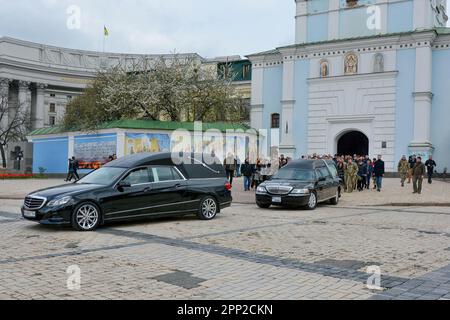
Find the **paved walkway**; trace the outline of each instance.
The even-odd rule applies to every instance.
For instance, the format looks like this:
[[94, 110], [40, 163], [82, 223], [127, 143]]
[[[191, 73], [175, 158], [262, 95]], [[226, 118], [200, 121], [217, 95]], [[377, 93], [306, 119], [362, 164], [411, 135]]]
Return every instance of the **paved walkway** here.
[[[269, 210], [258, 209], [255, 205], [235, 204], [225, 210], [214, 221], [204, 222], [191, 217], [151, 220], [107, 225], [92, 233], [75, 232], [68, 228], [46, 227], [20, 219], [18, 214], [4, 209], [0, 202], [0, 299], [83, 299], [87, 300], [108, 299], [238, 299], [318, 299], [450, 299], [450, 215], [447, 208], [353, 207], [320, 206], [316, 211], [275, 209]], [[378, 268], [380, 275], [380, 291], [371, 290], [365, 285], [374, 275], [369, 266]], [[72, 270], [79, 270], [80, 288], [68, 287], [75, 278]], [[20, 200], [7, 200], [13, 205], [20, 206]]]
[[[67, 228], [46, 227], [21, 219], [19, 213], [22, 200], [0, 199], [0, 299], [260, 299], [450, 299], [450, 213], [448, 207], [426, 207], [416, 202], [415, 207], [381, 207], [372, 203], [403, 202], [412, 197], [410, 188], [401, 189], [396, 179], [386, 179], [384, 192], [366, 191], [362, 193], [345, 194], [339, 206], [321, 205], [316, 211], [280, 209], [264, 210], [255, 207], [253, 192], [242, 193], [241, 180], [236, 180], [234, 196], [236, 201], [213, 221], [204, 222], [192, 217], [152, 220], [108, 225], [92, 233], [79, 233]], [[64, 183], [60, 180], [19, 180], [15, 181], [0, 181], [0, 197], [22, 197], [30, 191]], [[426, 199], [448, 201], [450, 184], [439, 182], [426, 187], [424, 195], [413, 199], [420, 201]], [[81, 289], [74, 291], [67, 287], [69, 266], [81, 270]], [[370, 290], [365, 284], [373, 275], [368, 266], [378, 267], [381, 274], [381, 291]]]
[[[345, 193], [341, 199], [340, 206], [383, 206], [387, 205], [402, 206], [450, 206], [450, 184], [442, 181], [434, 181], [432, 185], [425, 183], [422, 195], [416, 195], [412, 194], [412, 184], [407, 184], [404, 189], [400, 185], [399, 179], [384, 179], [384, 189], [380, 194], [374, 190], [368, 190], [361, 192], [356, 191], [351, 194]], [[0, 180], [0, 199], [6, 200], [11, 199], [20, 200], [24, 198], [27, 194], [40, 189], [60, 185], [66, 183], [61, 179], [49, 179], [33, 180]], [[255, 204], [255, 195], [253, 191], [247, 192], [243, 192], [243, 180], [239, 178], [235, 179], [233, 191], [234, 202], [242, 204]]]
[[[402, 189], [399, 179], [390, 178], [383, 181], [384, 186], [381, 194], [374, 190], [366, 190], [362, 192], [345, 193], [341, 199], [340, 206], [427, 206], [450, 206], [450, 184], [442, 181], [434, 181], [432, 185], [424, 182], [424, 189], [422, 195], [417, 195], [413, 194], [413, 188], [412, 184], [408, 184]], [[251, 204], [255, 202], [255, 196], [254, 191], [248, 192], [244, 192], [243, 183], [242, 179], [235, 179], [233, 187], [233, 195], [235, 203]]]

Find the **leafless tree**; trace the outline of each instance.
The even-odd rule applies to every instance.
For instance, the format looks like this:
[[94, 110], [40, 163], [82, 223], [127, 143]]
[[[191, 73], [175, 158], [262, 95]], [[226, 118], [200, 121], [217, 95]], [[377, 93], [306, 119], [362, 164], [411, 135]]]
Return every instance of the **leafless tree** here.
[[22, 106], [18, 106], [18, 108], [14, 110], [15, 109], [10, 108], [8, 101], [8, 96], [0, 92], [0, 150], [2, 165], [3, 169], [7, 167], [6, 156], [5, 149], [8, 144], [15, 141], [23, 141], [26, 139], [26, 135], [30, 128], [30, 118], [29, 111]]

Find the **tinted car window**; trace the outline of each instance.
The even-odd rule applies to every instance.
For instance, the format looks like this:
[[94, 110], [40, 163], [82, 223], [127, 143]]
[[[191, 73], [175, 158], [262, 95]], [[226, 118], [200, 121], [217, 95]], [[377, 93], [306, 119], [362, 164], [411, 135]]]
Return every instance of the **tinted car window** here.
[[181, 176], [174, 168], [170, 167], [166, 167], [162, 166], [163, 167], [155, 167], [151, 170], [156, 183], [157, 182], [171, 181], [178, 180], [182, 180]]
[[329, 171], [326, 167], [321, 167], [323, 168], [318, 168], [318, 173], [319, 171], [320, 176], [327, 179], [332, 178], [332, 177]]
[[333, 177], [335, 178], [338, 177], [338, 172], [335, 164], [333, 163], [329, 164], [328, 163], [328, 168], [331, 172]]
[[313, 170], [309, 170], [293, 168], [282, 168], [274, 175], [272, 179], [275, 180], [289, 180], [310, 181], [314, 181], [315, 179], [315, 175]]
[[148, 169], [146, 168], [141, 168], [135, 170], [128, 174], [128, 175], [123, 181], [132, 185], [142, 184], [152, 182], [148, 173]]

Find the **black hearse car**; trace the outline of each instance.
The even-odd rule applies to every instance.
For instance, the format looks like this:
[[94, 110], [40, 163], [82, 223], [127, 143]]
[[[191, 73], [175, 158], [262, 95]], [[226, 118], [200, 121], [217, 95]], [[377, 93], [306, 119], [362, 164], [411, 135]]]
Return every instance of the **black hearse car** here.
[[228, 182], [223, 168], [218, 159], [206, 159], [206, 155], [190, 154], [180, 159], [179, 154], [159, 153], [157, 154], [138, 154], [129, 156], [110, 162], [103, 167], [89, 174], [74, 184], [64, 185], [34, 192], [26, 197], [22, 210], [22, 215], [26, 219], [44, 224], [57, 225], [70, 225], [75, 229], [81, 231], [90, 231], [105, 223], [113, 221], [123, 221], [148, 217], [175, 215], [196, 214], [202, 220], [213, 220], [222, 208], [230, 207], [232, 201], [231, 192], [231, 187]]
[[256, 203], [261, 208], [269, 208], [270, 206], [305, 207], [310, 210], [314, 210], [318, 203], [329, 201], [334, 205], [338, 204], [341, 193], [341, 182], [337, 172], [336, 167], [333, 161], [323, 160], [301, 160], [294, 161], [279, 170], [270, 180], [263, 183], [257, 188], [256, 197]]

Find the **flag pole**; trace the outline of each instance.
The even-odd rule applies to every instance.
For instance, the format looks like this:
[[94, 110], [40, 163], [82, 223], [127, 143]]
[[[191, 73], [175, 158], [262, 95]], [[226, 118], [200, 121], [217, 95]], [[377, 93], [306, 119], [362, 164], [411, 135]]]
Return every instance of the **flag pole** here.
[[103, 34], [103, 53], [105, 53], [105, 44], [106, 38], [105, 31], [105, 27], [104, 25]]

